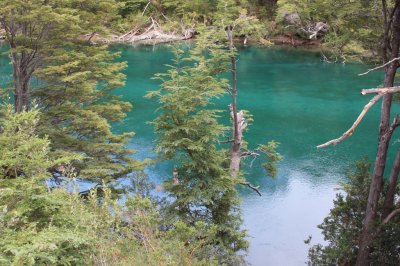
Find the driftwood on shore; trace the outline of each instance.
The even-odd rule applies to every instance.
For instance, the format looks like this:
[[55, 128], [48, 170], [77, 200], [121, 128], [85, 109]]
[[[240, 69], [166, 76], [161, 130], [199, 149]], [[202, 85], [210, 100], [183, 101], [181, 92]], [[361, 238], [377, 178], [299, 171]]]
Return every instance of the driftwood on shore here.
[[151, 25], [144, 30], [137, 29], [133, 29], [126, 33], [119, 36], [115, 36], [109, 41], [114, 42], [134, 43], [145, 42], [151, 41], [157, 43], [169, 42], [181, 40], [187, 40], [193, 38], [195, 34], [194, 28], [190, 28], [184, 29], [183, 27], [180, 33], [175, 32], [164, 32], [158, 22], [151, 17], [150, 16]]
[[0, 28], [0, 40], [5, 40], [6, 38], [6, 34], [5, 30]]

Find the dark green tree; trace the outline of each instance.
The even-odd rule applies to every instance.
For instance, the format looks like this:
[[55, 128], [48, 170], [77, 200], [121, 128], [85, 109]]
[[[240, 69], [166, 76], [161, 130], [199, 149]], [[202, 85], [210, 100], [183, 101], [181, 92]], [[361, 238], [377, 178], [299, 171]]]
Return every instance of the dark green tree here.
[[[0, 8], [0, 22], [6, 33], [6, 40], [10, 45], [9, 53], [13, 67], [13, 77], [15, 109], [18, 113], [28, 109], [31, 102], [35, 101], [43, 111], [37, 133], [42, 136], [47, 135], [51, 142], [51, 151], [54, 158], [79, 154], [86, 159], [76, 162], [74, 166], [78, 176], [102, 184], [101, 180], [110, 181], [126, 175], [133, 171], [142, 169], [142, 165], [131, 158], [132, 150], [127, 149], [125, 145], [133, 133], [114, 134], [111, 130], [111, 123], [121, 122], [131, 107], [130, 103], [123, 102], [111, 91], [122, 86], [124, 78], [121, 72], [126, 65], [115, 61], [118, 56], [108, 51], [106, 46], [94, 44], [93, 39], [97, 33], [105, 33], [111, 19], [116, 13], [118, 6], [114, 0], [88, 1], [49, 1], [34, 0], [30, 1], [5, 1]], [[54, 177], [62, 177], [61, 167], [50, 169]]]
[[211, 32], [201, 34], [202, 38], [190, 52], [190, 57], [184, 57], [183, 51], [177, 51], [175, 61], [166, 74], [156, 76], [163, 81], [160, 90], [149, 93], [148, 97], [156, 97], [161, 104], [159, 117], [153, 122], [159, 135], [157, 146], [160, 153], [165, 159], [174, 160], [178, 164], [170, 180], [166, 182], [166, 189], [174, 199], [169, 209], [169, 213], [179, 219], [193, 225], [197, 221], [204, 221], [210, 226], [217, 225], [217, 234], [215, 239], [206, 246], [211, 250], [202, 255], [217, 257], [220, 263], [239, 264], [243, 261], [236, 252], [247, 249], [247, 243], [244, 239], [246, 232], [240, 229], [241, 221], [239, 213], [238, 197], [235, 186], [241, 180], [230, 176], [226, 151], [219, 149], [217, 143], [223, 135], [225, 127], [218, 122], [220, 111], [211, 108], [213, 100], [223, 95], [227, 86], [227, 80], [221, 79], [217, 75], [227, 71], [229, 64], [229, 54], [223, 45], [217, 43], [217, 36]]
[[[191, 226], [179, 221], [173, 224], [174, 230], [159, 231], [164, 222], [157, 206], [148, 198], [138, 195], [132, 196], [126, 195], [126, 202], [122, 205], [114, 196], [111, 189], [105, 185], [100, 194], [94, 190], [90, 191], [85, 199], [80, 196], [76, 182], [76, 174], [70, 162], [82, 160], [82, 157], [66, 157], [54, 159], [51, 154], [49, 139], [39, 137], [36, 133], [41, 114], [37, 109], [15, 113], [11, 105], [1, 109], [0, 130], [0, 235], [0, 265], [131, 265], [133, 261], [140, 265], [156, 265], [160, 264], [181, 265], [216, 265], [216, 261], [208, 259], [200, 260], [196, 258], [201, 246], [215, 238], [216, 230], [215, 226], [210, 227], [200, 221]], [[68, 181], [68, 189], [54, 186], [49, 181], [49, 169], [64, 165], [63, 174]]]
[[[141, 163], [131, 158], [132, 151], [125, 146], [134, 133], [114, 134], [111, 130], [111, 123], [121, 122], [131, 108], [131, 104], [120, 100], [118, 96], [112, 94], [113, 90], [123, 85], [124, 76], [120, 71], [127, 65], [123, 63], [117, 63], [113, 61], [119, 56], [109, 52], [105, 46], [92, 45], [88, 43], [69, 46], [68, 53], [62, 51], [46, 59], [46, 66], [37, 71], [37, 77], [44, 83], [32, 91], [33, 96], [43, 109], [43, 114], [39, 128], [40, 133], [49, 137], [52, 142], [52, 150], [55, 157], [68, 153], [78, 153], [85, 156], [85, 160], [74, 165], [76, 171], [80, 178], [89, 179], [100, 184], [101, 180], [110, 181], [126, 175], [135, 170], [141, 169]], [[55, 178], [61, 174], [54, 168], [53, 173]]]
[[[356, 265], [358, 251], [357, 247], [360, 235], [362, 231], [371, 179], [370, 169], [371, 165], [366, 159], [357, 163], [354, 170], [348, 172], [348, 181], [342, 182], [342, 187], [343, 193], [338, 193], [334, 202], [334, 206], [322, 224], [318, 226], [321, 230], [327, 245], [318, 244], [311, 247], [309, 251], [309, 265]], [[398, 265], [400, 262], [400, 253], [398, 249], [400, 242], [400, 221], [398, 218], [390, 223], [381, 222], [377, 225], [379, 232], [371, 245], [371, 265]]]

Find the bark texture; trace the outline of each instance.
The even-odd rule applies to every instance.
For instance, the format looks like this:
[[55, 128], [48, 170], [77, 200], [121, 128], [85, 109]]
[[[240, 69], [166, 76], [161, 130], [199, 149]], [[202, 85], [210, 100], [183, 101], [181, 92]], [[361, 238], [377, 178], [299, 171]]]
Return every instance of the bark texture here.
[[236, 59], [234, 54], [233, 35], [233, 29], [230, 25], [226, 30], [227, 32], [231, 54], [231, 61], [232, 69], [231, 67], [232, 77], [232, 86], [231, 91], [232, 99], [232, 103], [229, 107], [231, 117], [233, 124], [233, 137], [231, 149], [231, 153], [230, 172], [233, 177], [237, 177], [239, 173], [240, 169], [240, 164], [242, 155], [241, 151], [242, 145], [243, 132], [247, 125], [245, 121], [244, 112], [242, 111], [238, 112], [237, 107], [237, 80]]

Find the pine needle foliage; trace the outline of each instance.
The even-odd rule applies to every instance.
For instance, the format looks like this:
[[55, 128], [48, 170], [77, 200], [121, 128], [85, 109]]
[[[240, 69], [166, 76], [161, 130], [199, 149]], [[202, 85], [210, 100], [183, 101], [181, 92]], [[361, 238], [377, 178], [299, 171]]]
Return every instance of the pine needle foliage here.
[[[342, 183], [342, 189], [344, 193], [338, 193], [334, 201], [334, 205], [329, 214], [324, 220], [322, 224], [318, 226], [322, 231], [324, 238], [328, 243], [325, 245], [319, 244], [311, 246], [309, 250], [309, 265], [354, 265], [357, 259], [358, 247], [358, 238], [362, 229], [371, 178], [370, 173], [370, 163], [365, 159], [356, 164], [354, 170], [349, 171], [348, 176], [348, 181]], [[383, 224], [380, 220], [378, 225], [379, 229], [372, 244], [371, 251], [371, 260], [373, 265], [398, 265], [400, 261], [400, 253], [398, 248], [400, 243], [400, 227], [399, 218], [387, 224]], [[305, 242], [309, 243], [311, 239]]]
[[70, 158], [66, 157], [55, 160], [51, 157], [50, 142], [47, 138], [41, 138], [36, 134], [40, 113], [37, 109], [15, 114], [11, 105], [3, 109], [0, 124], [0, 235], [0, 265], [133, 265], [213, 265], [217, 265], [217, 261], [208, 258], [204, 260], [197, 259], [202, 246], [215, 238], [217, 231], [215, 226], [210, 227], [202, 222], [197, 222], [192, 226], [179, 222], [174, 223], [172, 230], [160, 230], [164, 222], [158, 207], [148, 198], [144, 197], [127, 195], [125, 204], [121, 204], [114, 196], [111, 188], [104, 184], [101, 195], [94, 190], [90, 191], [86, 199], [82, 198], [77, 190], [76, 175], [71, 167], [65, 167], [64, 176], [69, 181], [67, 188], [50, 186], [47, 182], [51, 174], [47, 169], [60, 165], [71, 165], [71, 160], [81, 160], [82, 158]]
[[[13, 77], [15, 108], [17, 112], [29, 109], [32, 102], [36, 102], [43, 111], [37, 129], [39, 136], [49, 138], [51, 145], [51, 157], [56, 158], [79, 155], [85, 159], [73, 162], [75, 170], [79, 177], [100, 184], [104, 181], [109, 182], [144, 168], [142, 163], [132, 159], [133, 150], [128, 149], [125, 145], [134, 134], [130, 132], [116, 134], [111, 131], [111, 123], [120, 123], [132, 106], [113, 94], [113, 90], [124, 85], [124, 76], [121, 72], [127, 65], [123, 62], [116, 62], [119, 55], [109, 52], [106, 46], [95, 44], [92, 39], [97, 33], [106, 34], [111, 18], [116, 15], [118, 4], [113, 0], [88, 1], [74, 0], [51, 1], [32, 0], [28, 1], [3, 1], [0, 10], [0, 23], [5, 30], [6, 40], [10, 46], [9, 52], [13, 69]], [[62, 179], [62, 173], [56, 168], [50, 169], [54, 178]]]
[[174, 199], [169, 209], [170, 215], [190, 225], [201, 220], [210, 226], [217, 225], [217, 236], [212, 242], [207, 243], [210, 250], [204, 255], [218, 258], [219, 263], [236, 264], [243, 263], [242, 259], [236, 252], [246, 250], [248, 244], [244, 239], [246, 232], [240, 229], [241, 221], [239, 213], [239, 201], [235, 186], [240, 181], [229, 176], [227, 152], [217, 147], [217, 142], [223, 135], [226, 128], [218, 122], [221, 111], [212, 109], [213, 100], [223, 95], [228, 87], [227, 80], [219, 78], [220, 74], [226, 72], [229, 66], [230, 54], [218, 40], [218, 33], [211, 31], [206, 31], [187, 56], [179, 49], [175, 51], [176, 57], [174, 63], [165, 74], [159, 74], [155, 77], [162, 81], [161, 89], [149, 93], [147, 97], [156, 98], [160, 104], [159, 115], [153, 122], [158, 135], [157, 148], [161, 156], [165, 159], [177, 161], [178, 165], [174, 171], [174, 177], [167, 181], [165, 185], [167, 193]]
[[[112, 94], [113, 90], [120, 87], [124, 84], [124, 76], [121, 72], [127, 64], [115, 62], [119, 54], [112, 54], [103, 46], [96, 46], [84, 43], [67, 47], [68, 53], [61, 51], [48, 58], [46, 66], [37, 71], [38, 78], [43, 81], [42, 85], [35, 89], [33, 93], [43, 109], [43, 115], [39, 128], [41, 134], [47, 134], [52, 143], [52, 150], [55, 157], [61, 154], [76, 153], [85, 155], [85, 160], [74, 165], [76, 171], [80, 177], [101, 184], [102, 180], [107, 182], [124, 176], [133, 171], [142, 169], [142, 164], [129, 156], [135, 151], [128, 149], [125, 145], [133, 135], [133, 133], [114, 134], [111, 129], [111, 123], [121, 122], [131, 108], [131, 104], [120, 100], [119, 96]], [[54, 176], [60, 174], [55, 171]]]

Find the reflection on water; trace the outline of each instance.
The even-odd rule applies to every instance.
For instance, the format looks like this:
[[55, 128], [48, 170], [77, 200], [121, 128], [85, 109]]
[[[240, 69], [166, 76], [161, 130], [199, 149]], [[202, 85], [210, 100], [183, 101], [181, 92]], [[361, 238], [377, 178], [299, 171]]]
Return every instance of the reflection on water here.
[[[381, 73], [360, 77], [356, 75], [363, 72], [368, 66], [359, 65], [325, 64], [319, 58], [319, 54], [282, 48], [253, 48], [240, 49], [238, 71], [239, 105], [253, 114], [254, 122], [245, 136], [250, 146], [273, 139], [281, 143], [279, 150], [285, 157], [279, 168], [279, 175], [274, 179], [265, 176], [258, 162], [254, 163], [252, 168], [246, 167], [247, 177], [253, 183], [261, 186], [262, 197], [257, 196], [253, 191], [240, 187], [245, 227], [249, 230], [251, 244], [247, 261], [254, 265], [303, 265], [307, 258], [307, 246], [303, 242], [309, 235], [313, 235], [313, 242], [322, 242], [320, 233], [316, 227], [329, 211], [336, 191], [338, 181], [344, 178], [344, 173], [350, 162], [354, 161], [365, 155], [374, 157], [378, 108], [374, 108], [357, 130], [352, 138], [341, 145], [324, 150], [317, 150], [315, 146], [340, 134], [350, 126], [368, 99], [359, 93], [362, 88], [375, 87], [381, 83]], [[139, 157], [143, 158], [149, 155], [153, 146], [154, 135], [151, 126], [144, 123], [156, 117], [154, 111], [157, 106], [154, 102], [141, 98], [147, 90], [157, 88], [157, 81], [147, 79], [155, 73], [165, 71], [164, 64], [170, 63], [171, 55], [167, 47], [163, 46], [152, 52], [149, 48], [129, 47], [120, 47], [123, 59], [128, 61], [130, 66], [126, 71], [128, 81], [125, 89], [121, 91], [125, 99], [132, 101], [135, 108], [127, 119], [124, 126], [118, 126], [115, 130], [126, 130], [132, 126], [137, 135], [132, 144], [136, 149], [140, 150]], [[153, 180], [161, 180], [170, 175], [172, 166], [167, 164], [150, 167], [147, 171]], [[230, 99], [224, 98], [218, 103], [218, 107], [225, 110]]]
[[[303, 265], [307, 258], [307, 246], [302, 241], [312, 234], [314, 243], [323, 241], [316, 225], [320, 223], [331, 207], [338, 181], [344, 178], [344, 173], [349, 164], [365, 155], [374, 158], [377, 133], [379, 106], [373, 107], [352, 137], [341, 144], [324, 150], [316, 150], [316, 145], [338, 136], [348, 129], [363, 107], [369, 100], [368, 96], [360, 96], [360, 90], [364, 88], [376, 87], [380, 84], [382, 73], [376, 72], [360, 77], [356, 74], [364, 72], [369, 66], [353, 64], [328, 64], [321, 61], [318, 53], [301, 51], [285, 48], [263, 48], [251, 47], [240, 50], [238, 71], [239, 108], [248, 110], [253, 114], [254, 122], [244, 136], [251, 146], [273, 139], [281, 143], [279, 150], [286, 159], [280, 164], [278, 176], [273, 179], [265, 176], [258, 162], [253, 163], [253, 168], [245, 167], [248, 179], [253, 183], [261, 186], [262, 197], [257, 196], [253, 191], [240, 187], [245, 225], [251, 235], [248, 261], [254, 265]], [[125, 99], [133, 103], [134, 108], [122, 124], [113, 126], [115, 131], [136, 131], [136, 136], [129, 145], [137, 150], [137, 158], [153, 157], [154, 135], [152, 127], [147, 122], [153, 120], [155, 116], [156, 103], [143, 97], [148, 90], [157, 89], [158, 81], [150, 79], [156, 73], [166, 71], [165, 64], [171, 63], [172, 54], [168, 46], [146, 47], [119, 46], [112, 48], [122, 52], [122, 59], [128, 62], [129, 66], [126, 70], [127, 80], [126, 86], [118, 91]], [[172, 165], [165, 163], [152, 166], [147, 169], [151, 179], [160, 182], [172, 173]], [[229, 98], [224, 98], [217, 104], [219, 108], [226, 110]], [[6, 57], [0, 59], [2, 69], [9, 68]], [[229, 112], [225, 112], [226, 120]]]

